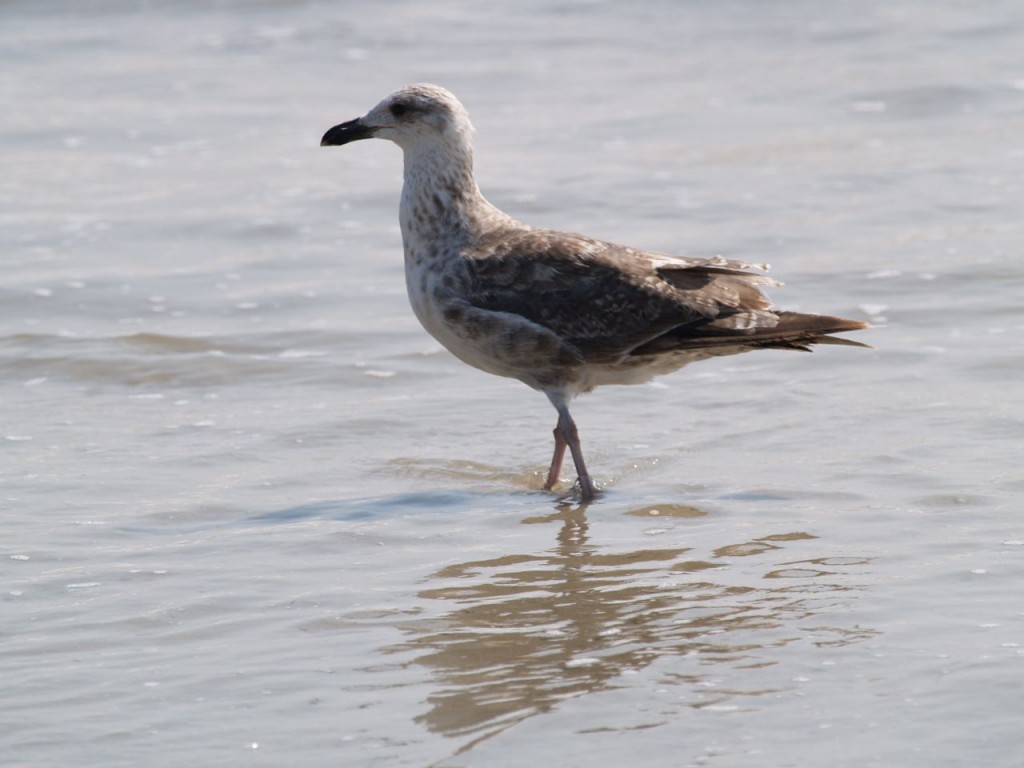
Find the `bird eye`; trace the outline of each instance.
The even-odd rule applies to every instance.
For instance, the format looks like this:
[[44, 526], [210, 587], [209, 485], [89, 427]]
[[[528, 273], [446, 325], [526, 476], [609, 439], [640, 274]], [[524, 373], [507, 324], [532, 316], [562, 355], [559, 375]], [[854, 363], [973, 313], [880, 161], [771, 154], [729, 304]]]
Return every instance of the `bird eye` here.
[[407, 104], [402, 102], [398, 102], [390, 106], [390, 111], [393, 117], [400, 117], [408, 112], [409, 108]]

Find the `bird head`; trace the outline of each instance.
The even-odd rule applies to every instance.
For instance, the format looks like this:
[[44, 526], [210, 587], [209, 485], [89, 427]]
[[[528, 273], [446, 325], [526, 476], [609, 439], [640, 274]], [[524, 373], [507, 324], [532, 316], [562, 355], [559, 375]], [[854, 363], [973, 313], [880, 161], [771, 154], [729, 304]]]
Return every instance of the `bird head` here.
[[380, 138], [390, 140], [404, 149], [445, 144], [458, 148], [471, 146], [472, 127], [467, 111], [454, 95], [445, 89], [432, 84], [415, 84], [403, 88], [391, 94], [361, 117], [334, 126], [325, 133], [320, 146], [335, 146], [369, 138]]

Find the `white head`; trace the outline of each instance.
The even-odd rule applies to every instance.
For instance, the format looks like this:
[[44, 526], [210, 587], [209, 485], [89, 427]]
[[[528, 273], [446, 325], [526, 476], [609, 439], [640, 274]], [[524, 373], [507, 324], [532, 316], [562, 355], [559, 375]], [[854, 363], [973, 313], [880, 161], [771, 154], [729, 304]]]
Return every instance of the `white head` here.
[[324, 134], [321, 146], [342, 145], [354, 141], [374, 137], [390, 140], [406, 150], [445, 146], [463, 152], [471, 152], [473, 130], [467, 111], [454, 95], [445, 89], [432, 84], [413, 84], [405, 87], [388, 96], [365, 115], [333, 127]]

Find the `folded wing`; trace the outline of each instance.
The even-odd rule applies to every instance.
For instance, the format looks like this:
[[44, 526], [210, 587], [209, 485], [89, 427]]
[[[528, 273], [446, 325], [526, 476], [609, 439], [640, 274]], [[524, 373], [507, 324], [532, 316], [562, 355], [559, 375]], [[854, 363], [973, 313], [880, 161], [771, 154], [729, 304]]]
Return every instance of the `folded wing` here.
[[826, 334], [861, 329], [867, 324], [841, 318], [774, 311], [762, 287], [782, 284], [752, 270], [761, 268], [732, 260], [683, 258], [645, 252], [581, 236], [539, 229], [513, 229], [493, 232], [476, 244], [464, 260], [466, 300], [480, 309], [516, 314], [547, 328], [576, 349], [588, 363], [614, 362], [628, 356], [655, 355], [678, 350], [725, 346], [739, 346], [805, 349], [813, 343], [863, 344], [830, 338]]

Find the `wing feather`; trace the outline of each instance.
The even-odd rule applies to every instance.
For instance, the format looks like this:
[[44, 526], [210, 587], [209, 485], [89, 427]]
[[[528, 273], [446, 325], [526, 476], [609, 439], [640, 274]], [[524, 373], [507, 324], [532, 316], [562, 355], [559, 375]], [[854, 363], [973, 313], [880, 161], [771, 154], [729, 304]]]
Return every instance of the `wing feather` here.
[[465, 255], [466, 299], [478, 308], [520, 315], [547, 328], [579, 350], [588, 362], [610, 361], [628, 355], [669, 333], [677, 340], [687, 336], [698, 337], [705, 325], [719, 323], [718, 333], [729, 328], [732, 317], [734, 330], [745, 333], [752, 327], [773, 325], [778, 319], [761, 287], [781, 283], [750, 271], [754, 266], [721, 258], [699, 259], [654, 254], [581, 236], [547, 230], [518, 228], [489, 233]]

